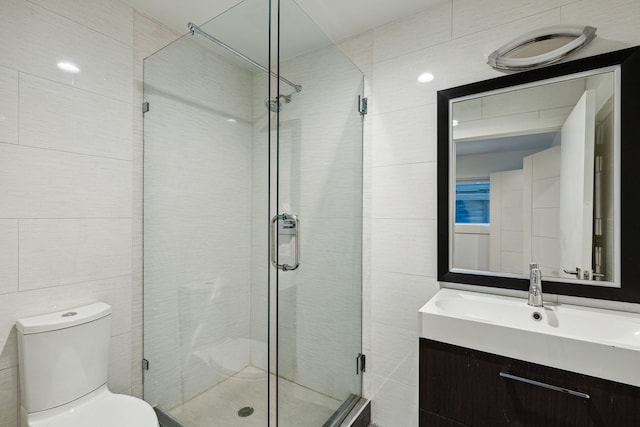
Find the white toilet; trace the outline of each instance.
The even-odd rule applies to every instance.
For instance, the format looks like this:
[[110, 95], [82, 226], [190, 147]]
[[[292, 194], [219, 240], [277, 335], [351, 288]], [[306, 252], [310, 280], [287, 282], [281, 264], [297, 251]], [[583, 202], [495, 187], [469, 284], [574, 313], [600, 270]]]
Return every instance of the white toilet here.
[[22, 427], [158, 427], [159, 423], [152, 407], [142, 400], [126, 395], [114, 394], [108, 390], [107, 379], [111, 313], [111, 307], [103, 302], [54, 313], [17, 320], [20, 367], [21, 407]]

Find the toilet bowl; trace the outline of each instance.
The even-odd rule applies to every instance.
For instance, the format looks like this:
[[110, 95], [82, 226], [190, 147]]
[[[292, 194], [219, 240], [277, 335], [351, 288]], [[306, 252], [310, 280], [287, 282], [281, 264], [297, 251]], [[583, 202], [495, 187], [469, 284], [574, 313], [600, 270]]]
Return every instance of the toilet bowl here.
[[134, 397], [110, 392], [107, 386], [107, 377], [110, 331], [111, 307], [101, 302], [59, 312], [17, 320], [20, 367], [21, 405], [21, 427], [158, 427], [158, 421], [154, 411], [148, 403]]

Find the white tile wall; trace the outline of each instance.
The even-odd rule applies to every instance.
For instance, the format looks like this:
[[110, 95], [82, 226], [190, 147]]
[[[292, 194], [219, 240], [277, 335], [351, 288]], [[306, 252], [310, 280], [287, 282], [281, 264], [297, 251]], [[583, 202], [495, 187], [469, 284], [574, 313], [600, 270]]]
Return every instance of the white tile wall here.
[[[425, 219], [374, 219], [372, 243], [372, 269], [390, 272], [403, 273], [435, 277], [436, 271], [436, 246], [435, 242], [436, 236], [436, 225], [435, 220]], [[374, 187], [374, 201], [376, 196]]]
[[[107, 29], [108, 35], [96, 31], [62, 16], [58, 15], [24, 0], [5, 0], [0, 5], [0, 14], [2, 21], [0, 28], [0, 65], [23, 72], [63, 83], [127, 102], [131, 102], [132, 88], [131, 70], [133, 57], [130, 45], [114, 40], [109, 35], [117, 34], [122, 24]], [[70, 61], [78, 66], [82, 72], [75, 74], [61, 71], [56, 64], [60, 61]], [[106, 15], [98, 15], [106, 22], [114, 22]], [[125, 24], [131, 27], [132, 21]]]
[[27, 0], [30, 2], [47, 9], [63, 17], [71, 20], [105, 35], [129, 45], [133, 42], [132, 38], [133, 32], [132, 19], [134, 12], [132, 8], [119, 1], [89, 0], [78, 1], [68, 0]]
[[81, 219], [32, 220], [24, 219], [20, 221], [19, 255], [20, 259], [20, 272], [19, 287], [21, 291], [97, 280], [105, 278], [131, 275], [131, 219]]
[[[373, 422], [382, 427], [417, 427], [417, 389], [410, 379], [418, 376], [417, 364], [389, 363], [388, 354], [392, 355], [400, 337], [408, 337], [416, 330], [416, 321], [408, 318], [406, 312], [415, 310], [412, 304], [398, 300], [398, 294], [405, 287], [424, 303], [439, 287], [425, 284], [424, 288], [409, 284], [414, 276], [435, 282], [435, 224], [425, 228], [427, 219], [401, 219], [401, 209], [409, 216], [417, 212], [424, 212], [425, 202], [430, 196], [429, 190], [416, 191], [421, 185], [412, 179], [431, 175], [426, 181], [435, 182], [435, 169], [427, 162], [436, 160], [436, 91], [446, 88], [501, 75], [486, 65], [487, 55], [515, 36], [541, 27], [563, 23], [586, 24], [598, 27], [598, 43], [584, 49], [582, 55], [598, 54], [605, 49], [617, 48], [640, 43], [635, 23], [640, 19], [640, 5], [637, 1], [561, 0], [528, 1], [490, 0], [451, 0], [420, 13], [373, 30], [373, 68], [372, 91], [369, 100], [373, 113], [366, 118], [373, 130], [372, 146], [374, 174], [372, 197], [374, 208], [372, 234], [372, 279], [365, 282], [365, 318], [371, 318], [373, 332], [363, 338], [371, 343], [365, 347], [370, 364], [365, 380], [365, 395], [373, 400]], [[420, 85], [416, 80], [421, 72], [431, 72], [436, 76], [433, 82]], [[403, 172], [377, 171], [384, 164], [405, 168]], [[381, 315], [394, 320], [393, 328], [377, 321]], [[548, 188], [539, 201], [552, 196], [553, 188]], [[377, 211], [395, 217], [387, 219], [378, 218]], [[630, 310], [628, 306], [612, 304], [615, 309]], [[411, 354], [407, 338], [403, 354]], [[367, 62], [360, 51], [357, 56], [361, 62]], [[386, 206], [385, 202], [393, 202], [398, 206]]]
[[111, 159], [101, 157], [0, 143], [0, 192], [4, 201], [0, 206], [0, 218], [84, 218], [131, 217], [131, 162]]
[[111, 337], [109, 352], [109, 361], [108, 384], [110, 390], [115, 393], [120, 393], [131, 394], [132, 377], [131, 366], [131, 348], [132, 344], [131, 333], [129, 332]]
[[[372, 126], [373, 139], [372, 154], [372, 162], [374, 167], [387, 165], [428, 162], [436, 160], [436, 146], [424, 144], [424, 140], [435, 139], [437, 130], [435, 104], [415, 108], [405, 109], [377, 115], [374, 120], [368, 121]], [[375, 98], [369, 100], [375, 103]]]
[[489, 233], [485, 234], [469, 234], [456, 231], [454, 236], [453, 247], [455, 248], [453, 258], [453, 265], [460, 268], [467, 269], [485, 271], [491, 269], [489, 260], [495, 258], [491, 256]]
[[2, 67], [0, 67], [0, 93], [2, 93], [2, 97], [0, 97], [0, 142], [18, 144], [18, 127], [19, 105], [19, 87], [18, 82], [19, 74], [17, 71]]
[[490, 241], [490, 270], [514, 273], [521, 273], [523, 269], [523, 197], [522, 170], [513, 170], [490, 174], [491, 184], [490, 216], [491, 218], [489, 243]]
[[18, 367], [13, 367], [0, 371], [0, 425], [10, 427], [18, 426], [18, 410], [19, 406], [17, 388], [19, 379], [18, 378]]
[[436, 180], [436, 162], [429, 162], [425, 163], [416, 163], [373, 168], [373, 187], [376, 191], [376, 196], [373, 200], [373, 214], [375, 218], [402, 218], [406, 219], [419, 218], [436, 218]]
[[[15, 319], [68, 308], [101, 300], [113, 306], [111, 355], [109, 381], [112, 391], [132, 393], [132, 304], [131, 291], [132, 167], [133, 9], [118, 1], [32, 0], [9, 0], [0, 2], [0, 177], [0, 341], [0, 427], [16, 427], [18, 422], [18, 361]], [[64, 60], [73, 62], [82, 70], [77, 74], [62, 72], [55, 64]]]
[[377, 62], [399, 56], [420, 49], [446, 42], [451, 39], [451, 21], [452, 6], [451, 2], [447, 1], [402, 20], [393, 22], [378, 28], [374, 33], [373, 42], [375, 46], [374, 59]]
[[0, 220], [0, 294], [18, 291], [18, 220]]
[[131, 103], [109, 98], [62, 84], [23, 74], [20, 80], [20, 145], [127, 160], [131, 160], [131, 134], [132, 130]]
[[526, 260], [530, 259], [539, 262], [543, 275], [558, 275], [560, 255], [559, 215], [560, 197], [559, 191], [560, 169], [560, 147], [556, 146], [524, 158], [524, 163], [531, 170], [524, 175], [530, 175], [525, 192], [531, 195], [530, 200], [525, 201], [525, 205], [530, 204], [530, 229], [526, 230], [529, 234], [524, 240], [530, 239], [530, 256], [524, 259], [526, 268]]
[[[597, 34], [598, 38], [631, 46], [640, 44], [640, 35], [637, 30], [637, 18], [640, 14], [640, 3], [634, 0], [608, 0], [604, 2], [601, 0], [581, 0], [583, 1], [565, 2], [567, 4], [561, 8], [562, 23], [567, 24], [585, 25], [587, 23], [598, 28]], [[622, 48], [619, 44], [616, 48]]]
[[[470, 0], [453, 0], [453, 37], [456, 38], [483, 30], [499, 26], [505, 23], [516, 21], [521, 19], [547, 10], [556, 9], [565, 4], [574, 2], [574, 0], [527, 0], [512, 2], [501, 0], [484, 0], [480, 1]], [[516, 33], [513, 37], [520, 34]]]

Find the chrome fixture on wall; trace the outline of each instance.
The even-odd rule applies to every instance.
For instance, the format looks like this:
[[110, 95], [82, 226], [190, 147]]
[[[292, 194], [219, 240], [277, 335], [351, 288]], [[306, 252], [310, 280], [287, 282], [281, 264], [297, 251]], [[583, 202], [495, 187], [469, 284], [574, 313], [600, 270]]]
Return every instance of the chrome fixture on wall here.
[[188, 23], [188, 28], [192, 36], [197, 33], [203, 36], [209, 40], [217, 44], [228, 51], [239, 57], [265, 72], [287, 84], [292, 87], [298, 92], [302, 92], [302, 86], [294, 83], [272, 71], [243, 54], [239, 52], [230, 46], [218, 39], [205, 32], [199, 27], [192, 23]]
[[596, 36], [597, 28], [588, 26], [566, 25], [557, 25], [539, 29], [519, 36], [504, 45], [489, 55], [487, 63], [494, 69], [507, 72], [528, 70], [555, 63], [571, 55], [591, 42]]
[[264, 104], [270, 111], [274, 112], [278, 112], [282, 111], [283, 103], [290, 103], [293, 95], [282, 95], [282, 94], [277, 97], [269, 97], [265, 99]]

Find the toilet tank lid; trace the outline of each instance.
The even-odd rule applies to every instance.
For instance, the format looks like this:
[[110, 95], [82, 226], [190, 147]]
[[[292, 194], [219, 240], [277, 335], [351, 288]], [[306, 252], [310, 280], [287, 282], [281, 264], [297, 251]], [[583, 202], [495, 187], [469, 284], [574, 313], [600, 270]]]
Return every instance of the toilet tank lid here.
[[19, 319], [16, 322], [16, 326], [19, 332], [25, 335], [62, 329], [89, 322], [102, 318], [111, 314], [112, 310], [110, 305], [100, 302], [52, 313]]

